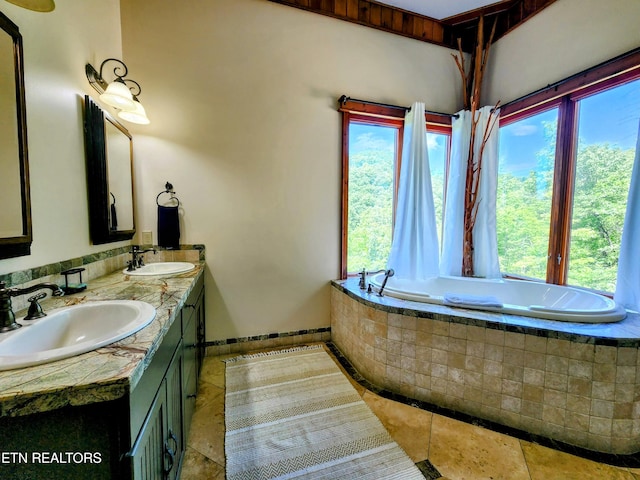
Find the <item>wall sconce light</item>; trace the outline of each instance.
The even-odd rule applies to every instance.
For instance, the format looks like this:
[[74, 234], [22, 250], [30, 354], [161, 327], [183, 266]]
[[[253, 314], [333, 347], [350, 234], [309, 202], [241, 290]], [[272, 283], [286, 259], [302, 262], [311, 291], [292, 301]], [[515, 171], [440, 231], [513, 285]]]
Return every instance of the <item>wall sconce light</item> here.
[[50, 12], [55, 9], [55, 5], [54, 0], [5, 0], [8, 2], [21, 7], [27, 9], [38, 12]]
[[[85, 69], [87, 79], [94, 89], [100, 93], [100, 100], [109, 105], [120, 110], [117, 115], [120, 118], [126, 121], [139, 124], [149, 124], [150, 122], [142, 105], [137, 98], [141, 93], [141, 86], [135, 81], [126, 77], [128, 69], [124, 62], [114, 58], [107, 58], [100, 66], [99, 72], [90, 64], [86, 64]], [[118, 64], [113, 70], [115, 78], [111, 83], [107, 83], [104, 79], [102, 75], [105, 64], [110, 61]]]

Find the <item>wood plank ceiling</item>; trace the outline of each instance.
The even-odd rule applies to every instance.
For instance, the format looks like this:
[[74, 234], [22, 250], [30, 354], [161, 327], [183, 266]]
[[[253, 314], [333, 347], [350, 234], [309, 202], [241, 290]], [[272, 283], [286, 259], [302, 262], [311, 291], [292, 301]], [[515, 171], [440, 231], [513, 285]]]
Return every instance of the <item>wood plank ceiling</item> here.
[[451, 48], [458, 50], [458, 37], [462, 42], [462, 47], [465, 52], [471, 52], [476, 39], [477, 20], [482, 14], [485, 18], [488, 31], [497, 17], [495, 41], [524, 22], [556, 0], [516, 0], [504, 1], [439, 20], [371, 0], [270, 0], [270, 1], [294, 7], [411, 38]]

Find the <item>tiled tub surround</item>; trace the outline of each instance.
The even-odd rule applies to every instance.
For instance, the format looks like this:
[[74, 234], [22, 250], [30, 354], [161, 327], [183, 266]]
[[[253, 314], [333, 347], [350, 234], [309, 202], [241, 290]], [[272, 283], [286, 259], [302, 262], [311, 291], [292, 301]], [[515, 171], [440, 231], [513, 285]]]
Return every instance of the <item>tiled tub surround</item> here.
[[[195, 270], [175, 276], [135, 277], [122, 274], [118, 265], [115, 272], [91, 279], [86, 291], [63, 297], [53, 297], [41, 302], [45, 312], [54, 308], [90, 301], [132, 299], [148, 302], [157, 309], [156, 317], [149, 325], [138, 332], [118, 342], [78, 356], [42, 365], [15, 370], [0, 372], [0, 416], [19, 416], [58, 409], [69, 405], [76, 406], [117, 399], [134, 389], [161, 342], [197, 281], [203, 274], [204, 263], [196, 260], [190, 260], [197, 264]], [[194, 257], [199, 260], [199, 252], [191, 253], [184, 252], [184, 261]], [[25, 313], [16, 311], [18, 321]], [[30, 283], [47, 281], [46, 277]]]
[[625, 320], [614, 324], [574, 324], [425, 304], [369, 294], [358, 289], [357, 278], [331, 283], [331, 323], [332, 341], [365, 379], [374, 385], [408, 397], [530, 433], [590, 450], [621, 455], [636, 454], [640, 449], [640, 315], [630, 313]]

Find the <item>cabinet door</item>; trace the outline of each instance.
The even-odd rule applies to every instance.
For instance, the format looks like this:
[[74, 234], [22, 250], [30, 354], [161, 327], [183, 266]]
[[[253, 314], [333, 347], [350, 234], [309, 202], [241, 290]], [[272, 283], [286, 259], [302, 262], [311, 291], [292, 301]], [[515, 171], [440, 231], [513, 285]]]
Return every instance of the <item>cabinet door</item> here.
[[200, 373], [204, 357], [206, 353], [206, 336], [205, 315], [204, 288], [198, 299], [196, 306], [195, 318], [197, 333], [197, 340], [196, 363], [197, 367], [196, 374], [196, 380], [199, 385]]
[[165, 441], [170, 456], [171, 463], [167, 478], [170, 480], [177, 478], [184, 452], [185, 432], [183, 421], [184, 416], [183, 395], [182, 384], [183, 386], [183, 350], [181, 341], [176, 351], [176, 354], [167, 372], [166, 377], [167, 413], [167, 433]]
[[182, 402], [182, 376], [183, 366], [182, 343], [180, 343], [166, 373], [147, 417], [131, 452], [134, 480], [173, 480], [177, 478], [184, 451], [183, 403]]
[[188, 322], [184, 329], [183, 338], [183, 343], [184, 347], [183, 352], [184, 358], [183, 393], [185, 438], [188, 438], [192, 416], [195, 409], [195, 402], [197, 390], [197, 351], [198, 347], [196, 321], [195, 315], [188, 318]]
[[132, 461], [133, 467], [134, 479], [139, 480], [165, 480], [165, 463], [166, 413], [166, 398], [164, 382], [162, 386], [155, 398], [149, 413], [131, 452]]

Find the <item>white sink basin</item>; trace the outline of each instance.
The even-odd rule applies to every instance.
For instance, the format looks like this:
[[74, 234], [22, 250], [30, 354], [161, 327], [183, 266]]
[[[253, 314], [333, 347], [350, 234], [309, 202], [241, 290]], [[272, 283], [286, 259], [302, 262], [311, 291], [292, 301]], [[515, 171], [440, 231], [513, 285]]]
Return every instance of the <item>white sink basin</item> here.
[[123, 270], [124, 274], [135, 276], [141, 276], [162, 275], [175, 274], [187, 272], [195, 268], [194, 264], [187, 262], [160, 262], [156, 263], [151, 263], [133, 270], [134, 271]]
[[122, 339], [138, 331], [150, 323], [155, 318], [156, 310], [153, 306], [145, 302], [130, 300], [113, 300], [92, 302], [51, 310], [46, 317], [32, 322], [28, 321], [21, 322], [23, 327], [12, 332], [0, 335], [0, 370], [8, 370], [46, 363], [91, 351]]

